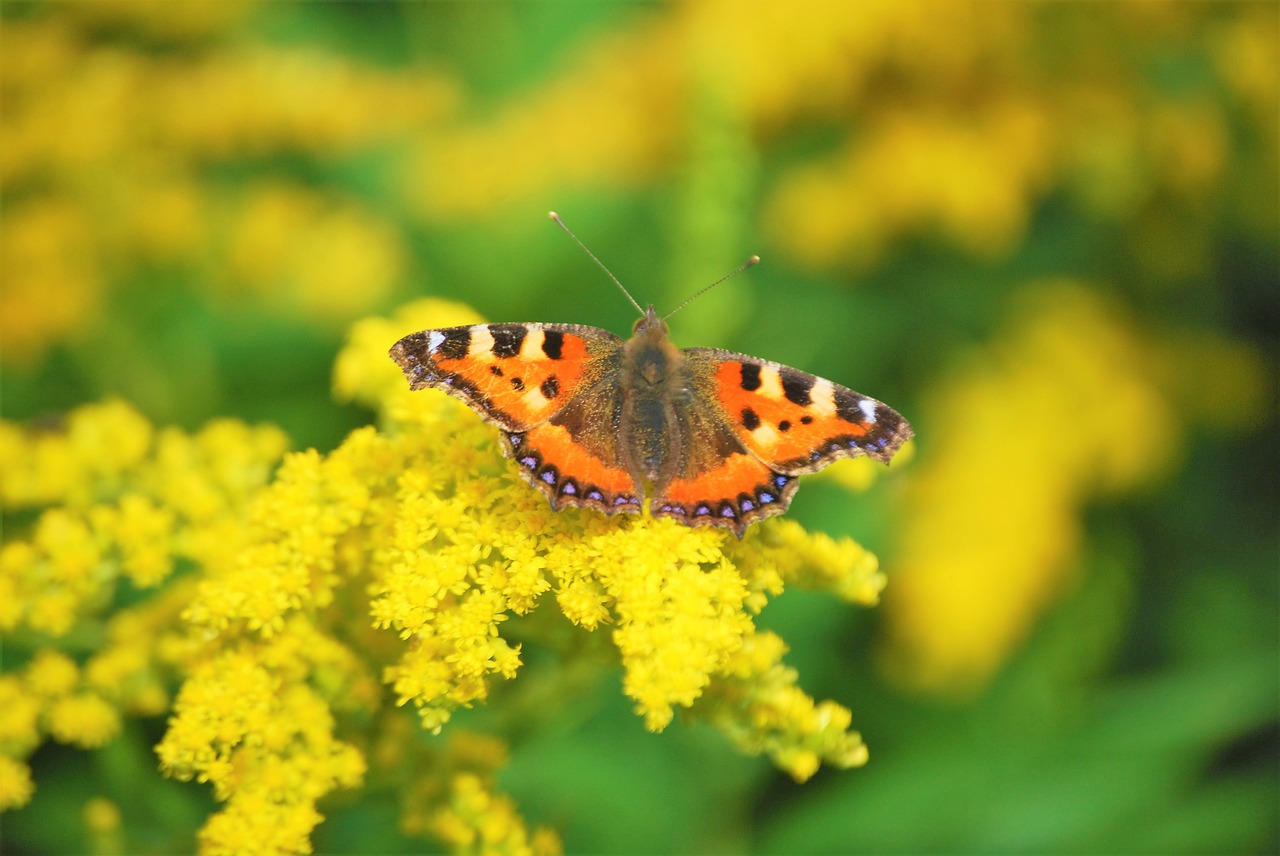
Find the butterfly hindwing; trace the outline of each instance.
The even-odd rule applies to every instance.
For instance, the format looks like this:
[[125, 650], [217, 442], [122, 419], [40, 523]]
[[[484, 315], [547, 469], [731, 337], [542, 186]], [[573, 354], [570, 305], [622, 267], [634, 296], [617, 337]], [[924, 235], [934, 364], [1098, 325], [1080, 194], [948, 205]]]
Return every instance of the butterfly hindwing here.
[[706, 469], [678, 476], [662, 487], [651, 503], [651, 513], [657, 517], [669, 517], [692, 526], [712, 525], [732, 529], [740, 536], [751, 523], [785, 511], [798, 485], [797, 478], [773, 470], [744, 448], [726, 456]]
[[524, 478], [548, 497], [553, 508], [569, 505], [595, 508], [608, 514], [640, 511], [644, 495], [637, 487], [624, 465], [616, 461], [605, 461], [588, 451], [569, 429], [553, 420], [534, 427], [526, 433], [507, 432], [503, 434], [505, 452], [517, 463]]
[[866, 455], [887, 463], [900, 446], [912, 436], [912, 429], [903, 417], [883, 403], [832, 382], [786, 366], [740, 354], [712, 349], [690, 349], [684, 352], [693, 366], [703, 366], [695, 374], [723, 411], [750, 452], [774, 470], [791, 476], [818, 471], [837, 459]]
[[618, 350], [620, 339], [606, 330], [578, 325], [510, 324], [484, 324], [419, 331], [399, 340], [389, 353], [400, 366], [414, 390], [432, 386], [466, 402], [487, 421], [509, 431], [522, 432], [551, 418], [574, 396], [582, 384], [591, 382], [599, 374], [601, 363]]

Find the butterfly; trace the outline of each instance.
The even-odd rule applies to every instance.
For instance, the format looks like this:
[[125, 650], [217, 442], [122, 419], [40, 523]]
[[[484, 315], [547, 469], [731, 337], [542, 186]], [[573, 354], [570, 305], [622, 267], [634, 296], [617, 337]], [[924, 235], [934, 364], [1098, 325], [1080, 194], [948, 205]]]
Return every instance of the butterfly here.
[[423, 330], [401, 338], [389, 351], [413, 389], [435, 388], [461, 400], [500, 431], [504, 453], [515, 462], [524, 478], [548, 498], [553, 508], [588, 507], [608, 514], [640, 512], [648, 498], [650, 514], [694, 526], [721, 526], [741, 536], [750, 524], [785, 511], [796, 491], [800, 475], [818, 471], [838, 459], [865, 455], [887, 463], [913, 432], [907, 421], [887, 405], [812, 374], [759, 358], [712, 348], [679, 349], [671, 342], [666, 322], [649, 306], [626, 340], [604, 329], [574, 324], [496, 323]]

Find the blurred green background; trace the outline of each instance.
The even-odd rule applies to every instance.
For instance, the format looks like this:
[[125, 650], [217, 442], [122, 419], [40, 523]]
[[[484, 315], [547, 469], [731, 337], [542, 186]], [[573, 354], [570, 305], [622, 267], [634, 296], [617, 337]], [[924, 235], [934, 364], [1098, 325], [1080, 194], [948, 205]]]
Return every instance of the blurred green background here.
[[[647, 734], [611, 679], [515, 742], [503, 782], [531, 822], [557, 826], [569, 852], [1275, 852], [1280, 849], [1280, 620], [1275, 383], [1280, 296], [1277, 118], [1280, 114], [1280, 8], [1274, 3], [534, 3], [4, 2], [0, 7], [0, 378], [6, 420], [36, 420], [109, 395], [126, 398], [156, 422], [192, 428], [223, 414], [282, 425], [298, 448], [330, 449], [371, 414], [330, 399], [331, 363], [351, 323], [427, 294], [468, 302], [491, 320], [583, 323], [626, 332], [634, 310], [544, 214], [554, 208], [642, 302], [669, 308], [757, 252], [765, 263], [700, 299], [672, 321], [676, 344], [731, 348], [800, 367], [887, 401], [915, 424], [913, 459], [861, 493], [838, 478], [810, 479], [791, 512], [809, 526], [853, 537], [878, 553], [890, 581], [883, 608], [864, 615], [818, 595], [788, 591], [760, 617], [787, 640], [807, 690], [850, 706], [873, 755], [865, 770], [822, 773], [802, 787], [702, 727]], [[148, 751], [164, 723], [152, 723], [84, 765], [79, 752], [49, 749], [35, 757], [36, 800], [4, 818], [4, 852], [63, 852], [87, 846], [62, 819], [104, 792], [122, 806], [126, 850], [164, 850], [162, 828], [180, 839], [209, 809], [201, 786], [161, 782]], [[422, 845], [397, 836], [394, 809], [374, 788], [329, 806], [316, 851], [404, 852]]]

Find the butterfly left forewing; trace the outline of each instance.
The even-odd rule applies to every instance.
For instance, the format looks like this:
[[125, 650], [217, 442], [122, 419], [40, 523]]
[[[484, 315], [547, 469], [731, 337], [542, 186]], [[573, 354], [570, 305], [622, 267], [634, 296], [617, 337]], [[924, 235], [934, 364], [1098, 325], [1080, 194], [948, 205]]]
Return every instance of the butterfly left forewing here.
[[485, 324], [420, 331], [400, 339], [389, 352], [415, 390], [430, 387], [440, 389], [468, 404], [487, 421], [509, 431], [525, 431], [555, 415], [581, 388], [594, 380], [608, 355], [617, 351], [619, 338], [606, 330], [577, 325], [511, 324]]
[[712, 349], [691, 349], [684, 352], [689, 363], [699, 369], [695, 373], [751, 453], [776, 472], [792, 475], [816, 472], [839, 458], [869, 456], [887, 463], [906, 440], [914, 434], [904, 417], [883, 403], [825, 379], [792, 368], [745, 355]]
[[637, 511], [644, 496], [620, 460], [610, 413], [616, 409], [609, 374], [616, 370], [620, 339], [606, 330], [578, 325], [520, 324], [485, 324], [420, 331], [400, 339], [389, 352], [414, 389], [437, 388], [465, 402], [485, 420], [503, 429], [503, 451], [516, 462], [523, 477], [549, 499], [553, 507], [568, 505], [592, 507], [609, 513]]

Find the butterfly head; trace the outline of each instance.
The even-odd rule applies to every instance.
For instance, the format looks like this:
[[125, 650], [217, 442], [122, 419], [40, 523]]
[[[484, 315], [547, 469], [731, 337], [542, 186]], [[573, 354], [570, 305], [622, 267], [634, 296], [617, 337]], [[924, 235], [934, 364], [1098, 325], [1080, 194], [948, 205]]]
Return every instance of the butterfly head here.
[[635, 337], [660, 338], [665, 339], [668, 334], [668, 328], [662, 317], [658, 315], [654, 307], [650, 305], [641, 317], [634, 323], [632, 332]]

